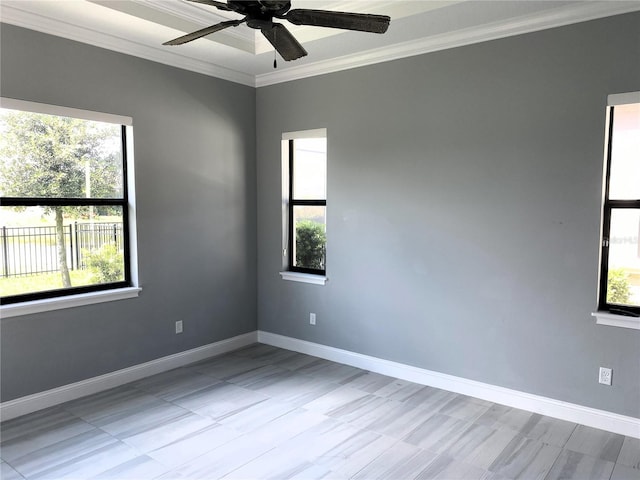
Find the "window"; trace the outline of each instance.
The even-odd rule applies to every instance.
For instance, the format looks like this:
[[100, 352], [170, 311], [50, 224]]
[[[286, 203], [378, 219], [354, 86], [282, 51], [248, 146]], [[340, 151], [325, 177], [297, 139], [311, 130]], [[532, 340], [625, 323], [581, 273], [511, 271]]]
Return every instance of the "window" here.
[[52, 106], [3, 98], [0, 110], [0, 295], [3, 305], [128, 287], [132, 285], [130, 246], [130, 213], [127, 159], [131, 144], [131, 118]]
[[326, 255], [326, 202], [327, 152], [326, 129], [283, 134], [284, 171], [288, 172], [285, 195], [287, 206], [284, 237], [286, 240], [284, 249], [286, 269], [291, 272], [297, 272], [306, 274], [325, 275]]
[[607, 114], [607, 140], [604, 191], [599, 302], [599, 309], [622, 315], [640, 316], [640, 115], [640, 93], [614, 95], [610, 96]]

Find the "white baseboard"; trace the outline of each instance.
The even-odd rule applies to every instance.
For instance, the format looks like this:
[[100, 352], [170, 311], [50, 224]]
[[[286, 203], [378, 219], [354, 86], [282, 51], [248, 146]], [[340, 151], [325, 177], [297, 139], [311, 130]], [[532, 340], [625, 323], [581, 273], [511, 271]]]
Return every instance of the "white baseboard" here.
[[513, 407], [588, 426], [640, 439], [640, 419], [562, 401], [441, 373], [319, 344], [258, 330], [258, 342], [318, 357], [401, 379], [450, 391]]
[[466, 379], [328, 346], [262, 331], [255, 331], [228, 339], [78, 382], [9, 401], [0, 404], [0, 419], [4, 421], [137, 380], [240, 348], [258, 342], [306, 354], [417, 383], [471, 396], [493, 402], [633, 437], [640, 438], [640, 419], [618, 414]]
[[164, 357], [141, 364], [60, 387], [9, 401], [0, 404], [0, 419], [4, 421], [30, 413], [118, 386], [211, 357], [232, 351], [257, 342], [257, 331], [248, 333]]

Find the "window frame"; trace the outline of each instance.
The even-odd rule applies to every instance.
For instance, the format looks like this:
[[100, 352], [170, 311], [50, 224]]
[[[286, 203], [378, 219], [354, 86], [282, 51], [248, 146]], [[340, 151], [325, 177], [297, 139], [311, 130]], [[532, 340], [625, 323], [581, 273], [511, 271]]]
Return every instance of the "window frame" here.
[[122, 212], [123, 238], [124, 277], [122, 281], [41, 291], [2, 297], [2, 316], [6, 317], [121, 299], [136, 297], [141, 289], [137, 287], [137, 265], [135, 247], [135, 218], [133, 184], [133, 163], [132, 119], [128, 117], [8, 98], [0, 96], [0, 107], [27, 112], [70, 117], [79, 119], [120, 125], [120, 131], [123, 191], [121, 198], [79, 198], [57, 197], [0, 197], [3, 206], [113, 206], [120, 207]]
[[294, 178], [295, 140], [310, 138], [327, 138], [327, 131], [325, 127], [318, 129], [284, 133], [282, 137], [283, 167], [283, 174], [282, 178], [283, 184], [283, 267], [285, 271], [281, 272], [282, 279], [308, 283], [325, 285], [326, 277], [326, 243], [325, 247], [324, 269], [317, 269], [294, 266], [294, 244], [295, 240], [294, 229], [294, 207], [299, 206], [320, 206], [325, 208], [325, 223], [327, 218], [326, 211], [327, 202], [325, 189], [325, 199], [295, 199], [294, 194]]
[[611, 218], [613, 210], [634, 209], [640, 209], [640, 199], [622, 200], [610, 199], [610, 184], [614, 126], [614, 114], [616, 106], [634, 103], [640, 103], [640, 92], [635, 93], [611, 95], [608, 102], [606, 117], [605, 156], [603, 182], [602, 218], [601, 229], [598, 300], [598, 310], [615, 315], [634, 317], [640, 317], [640, 306], [615, 304], [607, 302], [610, 238]]
[[288, 260], [289, 270], [293, 272], [305, 273], [319, 275], [326, 275], [326, 244], [325, 247], [325, 269], [316, 269], [304, 267], [299, 267], [294, 265], [295, 236], [294, 233], [294, 210], [296, 206], [320, 206], [325, 207], [325, 220], [326, 218], [326, 199], [296, 199], [294, 195], [294, 182], [295, 174], [294, 170], [295, 150], [295, 139], [289, 139], [289, 219], [288, 226], [289, 230], [288, 235]]

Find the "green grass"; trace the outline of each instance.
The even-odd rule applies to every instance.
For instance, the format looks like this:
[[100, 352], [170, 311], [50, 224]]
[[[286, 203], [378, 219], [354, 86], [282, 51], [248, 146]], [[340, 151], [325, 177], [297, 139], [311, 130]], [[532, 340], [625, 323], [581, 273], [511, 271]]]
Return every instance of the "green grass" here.
[[[59, 272], [16, 277], [0, 278], [0, 297], [16, 295], [26, 293], [30, 293], [63, 288], [61, 276]], [[71, 282], [72, 286], [81, 286], [94, 284], [98, 282], [92, 281], [92, 273], [87, 270], [70, 271]]]

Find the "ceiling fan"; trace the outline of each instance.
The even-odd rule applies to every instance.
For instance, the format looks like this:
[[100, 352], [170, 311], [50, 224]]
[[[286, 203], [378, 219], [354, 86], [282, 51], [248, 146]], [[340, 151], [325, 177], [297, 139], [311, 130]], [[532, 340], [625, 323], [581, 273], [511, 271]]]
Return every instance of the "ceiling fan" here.
[[287, 62], [306, 56], [307, 52], [283, 24], [273, 22], [274, 18], [288, 21], [296, 25], [307, 25], [375, 33], [385, 33], [390, 23], [390, 17], [385, 15], [366, 14], [309, 9], [291, 9], [291, 2], [287, 0], [228, 0], [226, 3], [214, 0], [188, 0], [194, 2], [212, 6], [224, 11], [232, 11], [244, 16], [242, 19], [225, 21], [182, 36], [164, 43], [163, 45], [180, 45], [219, 31], [245, 23], [251, 28], [260, 30], [275, 49]]

